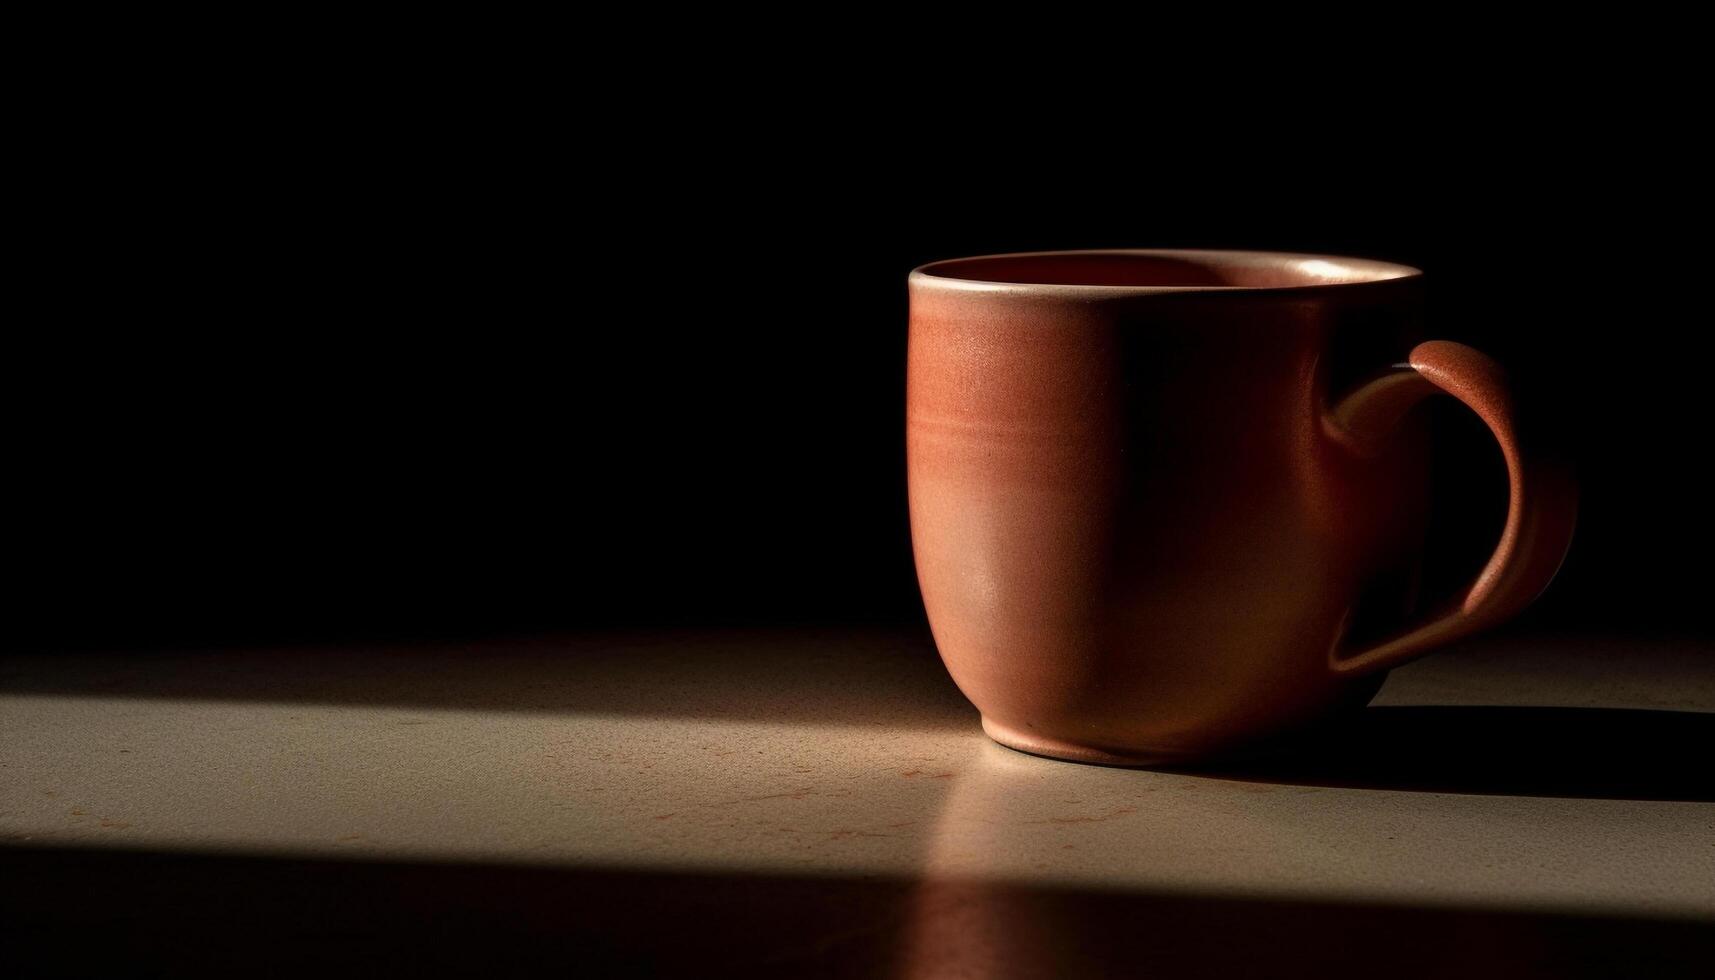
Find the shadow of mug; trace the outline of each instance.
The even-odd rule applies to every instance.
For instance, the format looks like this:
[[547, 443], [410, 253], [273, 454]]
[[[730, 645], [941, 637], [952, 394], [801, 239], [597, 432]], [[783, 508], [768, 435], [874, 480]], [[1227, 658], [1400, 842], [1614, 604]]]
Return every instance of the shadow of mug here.
[[1266, 759], [1184, 770], [1206, 776], [1265, 783], [1451, 793], [1575, 798], [1715, 802], [1715, 780], [1702, 753], [1685, 754], [1682, 748], [1715, 745], [1715, 713], [1638, 709], [1499, 706], [1371, 706], [1298, 751]]

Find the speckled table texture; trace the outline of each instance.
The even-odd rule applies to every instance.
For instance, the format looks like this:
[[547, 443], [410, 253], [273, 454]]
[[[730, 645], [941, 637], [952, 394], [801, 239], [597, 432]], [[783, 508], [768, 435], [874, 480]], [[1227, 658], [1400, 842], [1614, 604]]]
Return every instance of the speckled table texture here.
[[1029, 757], [990, 743], [918, 631], [771, 630], [545, 637], [452, 644], [8, 655], [0, 663], [0, 838], [8, 949], [34, 972], [78, 972], [106, 955], [184, 972], [262, 962], [286, 971], [379, 958], [398, 966], [559, 962], [614, 973], [998, 976], [1211, 969], [1311, 976], [1364, 971], [1383, 958], [1392, 973], [1546, 975], [1703, 972], [1715, 948], [1715, 651], [1698, 642], [1514, 635], [1476, 642], [1395, 671], [1372, 707], [1320, 748], [1283, 759], [1192, 773], [1093, 767]]

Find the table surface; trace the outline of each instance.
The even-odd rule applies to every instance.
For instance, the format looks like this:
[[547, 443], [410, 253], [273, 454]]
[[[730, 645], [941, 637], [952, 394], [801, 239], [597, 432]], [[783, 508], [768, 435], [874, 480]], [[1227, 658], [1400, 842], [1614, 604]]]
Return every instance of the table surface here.
[[265, 963], [283, 970], [382, 956], [390, 964], [520, 964], [550, 955], [608, 971], [932, 976], [1061, 975], [1114, 968], [1226, 968], [1325, 976], [1391, 963], [1391, 972], [1624, 973], [1640, 967], [1694, 973], [1715, 963], [1715, 778], [1715, 654], [1706, 643], [1515, 635], [1475, 642], [1394, 672], [1372, 707], [1324, 749], [1284, 760], [1196, 773], [1103, 768], [1033, 758], [990, 743], [918, 631], [770, 630], [540, 637], [455, 644], [10, 655], [0, 662], [0, 845], [11, 956], [40, 955], [36, 968], [76, 972], [98, 953], [84, 937], [102, 934], [107, 953], [183, 969]]

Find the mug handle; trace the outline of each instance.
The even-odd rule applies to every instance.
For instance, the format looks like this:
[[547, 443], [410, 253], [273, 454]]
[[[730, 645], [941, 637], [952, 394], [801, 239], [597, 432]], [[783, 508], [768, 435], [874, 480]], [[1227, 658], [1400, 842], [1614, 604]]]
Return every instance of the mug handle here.
[[1500, 623], [1524, 608], [1546, 588], [1558, 570], [1568, 550], [1576, 521], [1578, 493], [1569, 472], [1519, 442], [1512, 395], [1501, 367], [1487, 355], [1461, 343], [1434, 340], [1414, 347], [1406, 362], [1368, 382], [1339, 402], [1328, 416], [1331, 437], [1360, 456], [1374, 456], [1409, 409], [1433, 393], [1449, 393], [1474, 411], [1498, 440], [1509, 474], [1510, 502], [1501, 541], [1478, 578], [1450, 608], [1428, 622], [1361, 652], [1345, 654], [1337, 642], [1329, 653], [1329, 669], [1338, 676], [1354, 676], [1397, 667], [1451, 641]]

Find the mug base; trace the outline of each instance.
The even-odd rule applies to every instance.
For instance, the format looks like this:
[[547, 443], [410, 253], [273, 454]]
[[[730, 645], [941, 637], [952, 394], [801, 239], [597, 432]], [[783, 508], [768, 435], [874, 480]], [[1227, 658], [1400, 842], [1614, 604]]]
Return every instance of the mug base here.
[[1060, 760], [1102, 765], [1132, 767], [1168, 767], [1181, 766], [1206, 759], [1206, 753], [1147, 750], [1114, 750], [1093, 748], [1021, 731], [994, 722], [985, 716], [982, 720], [983, 730], [991, 739], [1005, 747], [1029, 754]]

